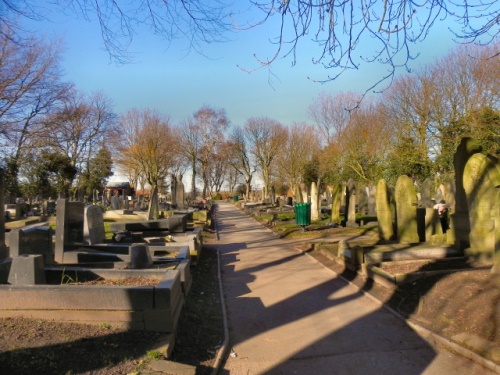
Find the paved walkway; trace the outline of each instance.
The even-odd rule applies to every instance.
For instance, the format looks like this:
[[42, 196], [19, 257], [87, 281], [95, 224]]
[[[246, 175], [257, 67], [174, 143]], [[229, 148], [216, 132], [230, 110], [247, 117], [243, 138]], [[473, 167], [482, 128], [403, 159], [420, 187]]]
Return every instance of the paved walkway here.
[[418, 374], [493, 374], [488, 370], [461, 356], [442, 350], [437, 351], [404, 322], [311, 257], [300, 253], [275, 236], [271, 231], [259, 224], [229, 203], [219, 203], [217, 217], [219, 227], [223, 285], [228, 316], [232, 353], [228, 358], [219, 374], [302, 374], [307, 375], [322, 374], [403, 374], [407, 375]]

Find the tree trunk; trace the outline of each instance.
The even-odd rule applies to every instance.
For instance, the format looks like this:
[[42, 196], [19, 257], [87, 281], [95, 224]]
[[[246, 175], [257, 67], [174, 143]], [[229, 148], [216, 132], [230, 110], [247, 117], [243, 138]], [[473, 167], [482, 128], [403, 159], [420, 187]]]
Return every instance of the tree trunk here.
[[196, 168], [195, 164], [196, 164], [193, 160], [192, 165], [192, 181], [191, 185], [192, 189], [192, 200], [194, 201], [196, 198]]
[[150, 200], [149, 204], [148, 213], [148, 220], [157, 220], [159, 217], [158, 196], [158, 186], [157, 184], [153, 184], [151, 190]]

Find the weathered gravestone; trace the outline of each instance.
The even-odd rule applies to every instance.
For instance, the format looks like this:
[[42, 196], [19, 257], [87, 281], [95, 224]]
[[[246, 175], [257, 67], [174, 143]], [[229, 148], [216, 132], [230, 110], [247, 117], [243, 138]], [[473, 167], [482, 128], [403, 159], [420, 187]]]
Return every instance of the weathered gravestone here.
[[182, 181], [182, 177], [178, 175], [176, 186], [176, 201], [177, 207], [182, 208], [186, 207], [185, 206], [185, 196], [184, 185]]
[[347, 184], [346, 191], [346, 218], [347, 216], [346, 226], [356, 226], [356, 185], [354, 181], [350, 179]]
[[396, 210], [397, 232], [397, 237], [399, 242], [408, 243], [416, 243], [420, 242], [420, 239], [418, 231], [417, 216], [417, 198], [414, 186], [412, 180], [407, 176], [403, 175], [398, 178], [395, 189]]
[[339, 183], [337, 183], [332, 186], [332, 192], [331, 190], [332, 196], [331, 213], [331, 217], [330, 219], [331, 223], [336, 224], [341, 224], [340, 213], [341, 200], [342, 192], [342, 185]]
[[497, 187], [500, 187], [500, 167], [498, 159], [486, 156], [477, 152], [469, 158], [464, 169], [463, 176], [463, 186], [466, 194], [469, 213], [470, 229], [469, 240], [472, 253], [480, 253], [492, 257], [495, 250], [495, 222], [494, 218], [495, 206], [495, 201], [497, 193]]
[[452, 229], [451, 234], [454, 238], [455, 247], [459, 250], [462, 250], [470, 246], [469, 236], [470, 230], [469, 207], [468, 209], [467, 199], [463, 183], [464, 171], [465, 166], [469, 158], [475, 153], [480, 152], [481, 148], [472, 138], [463, 138], [460, 143], [454, 156], [456, 199], [455, 213], [450, 216]]
[[427, 178], [422, 184], [421, 188], [421, 192], [419, 204], [422, 207], [429, 208], [433, 208], [433, 207], [435, 203], [434, 198], [433, 190], [434, 185], [432, 180]]
[[118, 196], [112, 196], [110, 200], [111, 204], [111, 209], [114, 210], [119, 210], [120, 208], [120, 200]]
[[455, 181], [448, 181], [444, 183], [443, 182], [442, 187], [447, 207], [452, 211], [454, 212], [456, 207], [456, 194]]
[[317, 184], [314, 180], [311, 184], [311, 221], [317, 221], [320, 219], [319, 214], [319, 198], [318, 193]]
[[378, 181], [376, 189], [376, 205], [378, 225], [379, 238], [383, 240], [390, 240], [394, 239], [394, 226], [393, 219], [394, 215], [393, 211], [391, 207], [389, 190], [386, 181], [382, 179]]
[[376, 216], [376, 186], [370, 186], [368, 187], [367, 188], [367, 205], [368, 215], [371, 216]]
[[7, 249], [5, 243], [5, 217], [4, 194], [4, 170], [0, 167], [0, 262], [1, 264], [3, 259], [7, 258]]
[[84, 243], [89, 245], [100, 244], [105, 242], [105, 234], [104, 221], [102, 209], [98, 206], [94, 205], [89, 205], [84, 207], [83, 239]]
[[74, 249], [83, 243], [84, 208], [84, 204], [81, 202], [70, 202], [66, 199], [58, 199], [57, 204], [56, 229], [55, 254], [55, 261], [59, 263], [64, 263], [64, 253], [65, 249]]
[[495, 240], [494, 261], [492, 272], [500, 273], [500, 188], [497, 188], [496, 194], [494, 215], [495, 235]]
[[368, 198], [367, 187], [362, 187], [357, 190], [357, 209], [359, 213], [363, 215], [367, 214], [368, 202]]
[[46, 280], [43, 257], [42, 255], [24, 255], [20, 256], [16, 256], [12, 258], [12, 262], [8, 278], [8, 283], [11, 285], [18, 285], [22, 286], [27, 285], [45, 284]]

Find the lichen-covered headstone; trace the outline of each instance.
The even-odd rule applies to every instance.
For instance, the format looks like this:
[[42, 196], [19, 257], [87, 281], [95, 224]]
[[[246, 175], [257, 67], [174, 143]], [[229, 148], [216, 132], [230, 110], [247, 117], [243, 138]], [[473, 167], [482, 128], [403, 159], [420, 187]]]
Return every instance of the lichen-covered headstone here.
[[368, 215], [371, 216], [376, 216], [376, 187], [374, 186], [370, 186], [368, 187], [367, 188], [367, 195], [368, 193], [367, 202], [367, 207]]
[[492, 257], [495, 247], [495, 230], [494, 211], [497, 192], [496, 188], [500, 186], [500, 172], [498, 159], [477, 153], [469, 158], [464, 169], [463, 178], [463, 186], [466, 194], [469, 213], [470, 229], [469, 237], [471, 250], [475, 253], [480, 252]]
[[476, 141], [470, 138], [463, 138], [460, 143], [454, 156], [455, 180], [456, 193], [455, 194], [456, 202], [455, 207], [455, 211], [450, 217], [455, 239], [455, 245], [457, 249], [462, 250], [468, 247], [470, 243], [469, 239], [470, 227], [467, 199], [464, 188], [463, 182], [464, 168], [469, 158], [475, 153], [480, 152], [481, 148]]
[[398, 178], [395, 189], [397, 232], [397, 237], [399, 242], [408, 243], [416, 243], [420, 242], [418, 231], [417, 218], [417, 198], [414, 186], [412, 180], [407, 176], [403, 175]]
[[317, 184], [314, 180], [311, 184], [311, 221], [317, 221], [320, 219], [319, 214], [319, 200]]
[[496, 195], [494, 213], [495, 237], [495, 243], [494, 256], [492, 272], [500, 273], [500, 187], [496, 187]]
[[390, 199], [390, 195], [388, 187], [386, 181], [382, 179], [378, 181], [376, 189], [376, 208], [379, 234], [379, 238], [383, 240], [391, 240], [394, 238], [393, 213], [391, 208]]
[[421, 192], [419, 205], [422, 207], [427, 208], [432, 208], [434, 205], [433, 183], [432, 179], [426, 178], [422, 184], [421, 188]]
[[3, 259], [7, 257], [7, 248], [5, 244], [5, 217], [4, 194], [4, 171], [0, 167], [0, 259]]
[[356, 201], [358, 209], [358, 212], [363, 215], [367, 214], [368, 208], [368, 198], [367, 187], [362, 187], [358, 189], [357, 190], [357, 197]]
[[332, 185], [331, 194], [332, 198], [331, 209], [331, 217], [330, 219], [331, 223], [336, 224], [341, 224], [340, 215], [341, 198], [342, 194], [342, 186], [340, 183], [336, 183]]
[[356, 214], [356, 186], [355, 182], [351, 179], [347, 182], [346, 193], [346, 211], [347, 219], [346, 226], [356, 226], [355, 216]]

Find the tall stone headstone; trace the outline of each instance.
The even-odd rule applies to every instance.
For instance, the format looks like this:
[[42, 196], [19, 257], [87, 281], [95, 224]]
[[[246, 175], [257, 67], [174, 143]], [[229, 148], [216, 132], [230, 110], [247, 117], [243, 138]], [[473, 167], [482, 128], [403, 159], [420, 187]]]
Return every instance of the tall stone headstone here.
[[177, 208], [178, 205], [177, 200], [177, 180], [176, 176], [172, 174], [171, 177], [171, 203], [173, 208]]
[[427, 178], [422, 184], [421, 189], [421, 193], [420, 197], [419, 206], [426, 208], [431, 208], [433, 207], [435, 203], [434, 198], [433, 187], [434, 185], [432, 180]]
[[454, 156], [455, 178], [455, 182], [456, 192], [455, 197], [456, 199], [455, 212], [450, 216], [453, 233], [455, 240], [455, 245], [458, 249], [462, 250], [470, 246], [470, 242], [469, 237], [470, 229], [469, 210], [465, 191], [463, 181], [465, 165], [470, 157], [474, 154], [481, 151], [481, 147], [472, 138], [463, 138], [460, 143]]
[[110, 200], [111, 204], [111, 209], [114, 210], [119, 210], [121, 206], [120, 199], [118, 196], [114, 195], [115, 196], [112, 196]]
[[398, 178], [395, 189], [396, 210], [397, 232], [397, 237], [400, 243], [416, 243], [420, 242], [417, 219], [417, 198], [414, 186], [412, 180], [407, 176], [403, 175]]
[[368, 196], [367, 187], [362, 187], [358, 189], [357, 190], [357, 197], [356, 201], [358, 209], [358, 212], [363, 215], [367, 214], [368, 208]]
[[84, 211], [83, 241], [87, 244], [92, 245], [103, 243], [105, 242], [105, 236], [104, 221], [102, 209], [98, 206], [94, 205], [89, 205], [84, 208]]
[[320, 217], [319, 212], [319, 200], [317, 184], [314, 180], [311, 184], [311, 221], [319, 221]]
[[383, 240], [391, 240], [395, 237], [393, 220], [394, 214], [391, 207], [390, 198], [390, 193], [386, 181], [382, 179], [378, 181], [376, 189], [376, 207], [378, 226], [379, 238]]
[[375, 216], [377, 215], [376, 208], [376, 186], [371, 186], [367, 187], [367, 212], [369, 216]]
[[474, 253], [480, 252], [492, 257], [495, 250], [495, 218], [494, 214], [496, 207], [496, 202], [497, 190], [500, 186], [500, 167], [498, 159], [477, 153], [469, 158], [464, 169], [463, 176], [463, 186], [466, 194], [469, 214], [470, 228], [469, 240], [471, 249]]
[[347, 183], [346, 192], [346, 214], [347, 218], [346, 225], [349, 226], [356, 226], [356, 184], [351, 178]]
[[342, 185], [339, 183], [335, 183], [332, 187], [331, 194], [332, 198], [331, 211], [331, 216], [330, 221], [334, 224], [341, 224], [340, 213], [341, 200], [341, 196], [343, 195], [342, 189]]
[[0, 260], [6, 258], [8, 254], [7, 253], [7, 248], [5, 242], [5, 208], [4, 201], [5, 203], [4, 194], [5, 189], [4, 186], [4, 170], [0, 167]]
[[500, 273], [500, 188], [496, 188], [496, 194], [494, 214], [495, 238], [495, 244], [493, 264], [492, 272]]
[[55, 261], [59, 263], [64, 263], [64, 251], [76, 248], [83, 243], [84, 210], [84, 204], [81, 202], [70, 202], [66, 199], [57, 199], [57, 205], [55, 245]]
[[455, 212], [456, 206], [456, 194], [455, 181], [447, 181], [443, 183], [444, 199], [449, 210], [453, 212]]
[[182, 177], [180, 176], [179, 175], [177, 180], [176, 187], [176, 199], [177, 205], [180, 209], [185, 207], [185, 196], [184, 185], [182, 181]]

